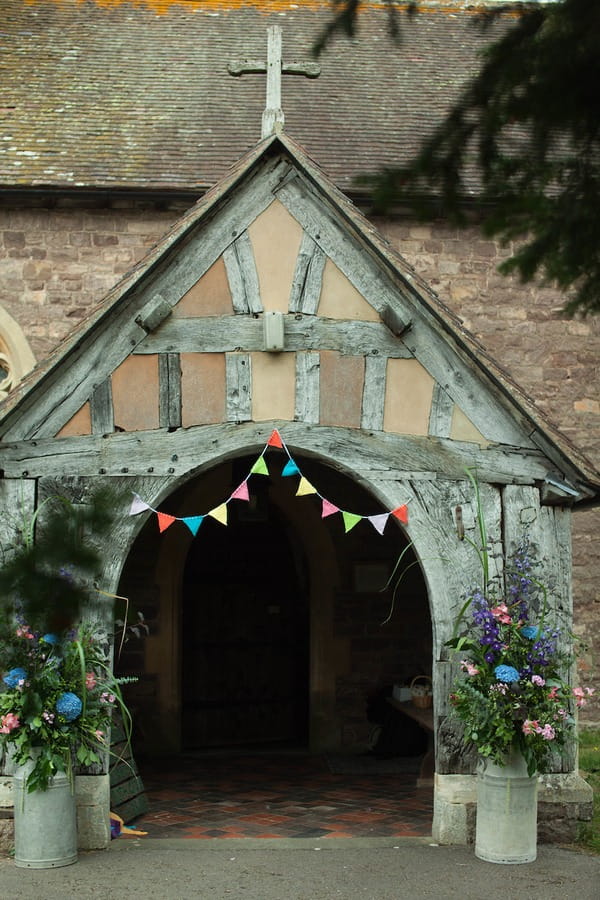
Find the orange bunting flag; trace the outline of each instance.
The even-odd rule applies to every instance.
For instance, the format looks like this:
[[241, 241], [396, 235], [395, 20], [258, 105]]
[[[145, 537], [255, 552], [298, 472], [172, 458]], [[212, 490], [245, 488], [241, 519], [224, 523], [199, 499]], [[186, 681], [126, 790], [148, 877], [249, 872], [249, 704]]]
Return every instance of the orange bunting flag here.
[[322, 518], [324, 518], [339, 512], [339, 508], [326, 499], [323, 499], [322, 504]]
[[345, 528], [345, 532], [348, 533], [362, 518], [362, 516], [348, 512], [344, 511], [342, 514]]
[[244, 481], [236, 489], [231, 496], [231, 499], [236, 499], [240, 500], [249, 501], [249, 492], [246, 480]]
[[384, 530], [390, 514], [385, 513], [369, 516], [367, 517], [373, 526], [380, 535], [383, 535]]
[[176, 521], [176, 517], [162, 512], [157, 512], [159, 531], [162, 533], [172, 525], [172, 523]]
[[402, 523], [406, 525], [408, 524], [408, 508], [406, 504], [404, 504], [392, 511], [391, 515], [392, 515], [396, 518]]
[[225, 502], [209, 512], [208, 515], [215, 519], [219, 522], [224, 525], [228, 525], [227, 516], [227, 506]]
[[268, 475], [269, 473], [266, 463], [262, 454], [256, 461], [253, 466], [251, 470], [250, 474], [257, 474]]
[[276, 429], [274, 429], [267, 443], [268, 446], [273, 447], [279, 448], [283, 448], [283, 442], [279, 433]]
[[300, 481], [296, 492], [296, 496], [302, 496], [316, 493], [316, 490], [308, 480], [302, 476]]

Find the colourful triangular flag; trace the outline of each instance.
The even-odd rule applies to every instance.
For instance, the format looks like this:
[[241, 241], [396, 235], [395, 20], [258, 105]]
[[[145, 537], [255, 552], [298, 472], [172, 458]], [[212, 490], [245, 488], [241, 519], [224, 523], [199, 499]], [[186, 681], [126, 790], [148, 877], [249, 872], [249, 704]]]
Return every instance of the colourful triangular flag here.
[[391, 515], [392, 515], [396, 518], [401, 522], [406, 525], [408, 524], [408, 508], [406, 504], [404, 504], [392, 511]]
[[135, 494], [130, 508], [129, 515], [135, 515], [152, 508], [148, 504], [143, 501], [137, 494]]
[[339, 512], [339, 508], [326, 499], [323, 499], [322, 504], [322, 519], [338, 512]]
[[299, 469], [297, 465], [294, 460], [290, 458], [284, 467], [281, 474], [285, 477], [297, 475], [301, 474]]
[[202, 523], [204, 516], [193, 516], [191, 517], [184, 517], [183, 521], [188, 528], [195, 537]]
[[296, 496], [301, 496], [316, 493], [316, 490], [308, 480], [302, 476], [300, 481], [296, 492]]
[[283, 442], [279, 433], [276, 428], [274, 429], [267, 443], [268, 446], [279, 448], [283, 448]]
[[348, 533], [363, 517], [359, 515], [344, 511], [342, 513], [345, 528], [345, 532]]
[[232, 493], [231, 498], [240, 500], [249, 501], [249, 492], [246, 480], [240, 484], [236, 490]]
[[174, 521], [176, 521], [176, 517], [162, 512], [157, 512], [159, 530], [161, 533], [171, 526]]
[[268, 475], [269, 473], [266, 463], [262, 454], [256, 461], [251, 469], [250, 474], [257, 474]]
[[227, 506], [225, 502], [209, 512], [208, 515], [212, 517], [224, 525], [227, 525]]
[[388, 513], [369, 516], [367, 518], [371, 523], [378, 533], [382, 535], [389, 517]]

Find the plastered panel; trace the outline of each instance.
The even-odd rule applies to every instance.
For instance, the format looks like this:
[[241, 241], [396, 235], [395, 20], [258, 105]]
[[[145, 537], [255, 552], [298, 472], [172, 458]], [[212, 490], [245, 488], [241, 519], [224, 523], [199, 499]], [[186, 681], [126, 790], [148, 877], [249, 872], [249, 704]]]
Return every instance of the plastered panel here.
[[55, 437], [65, 437], [91, 434], [91, 415], [90, 406], [87, 401], [63, 427]]
[[385, 431], [405, 434], [428, 435], [430, 413], [434, 384], [434, 380], [418, 361], [413, 359], [389, 359], [387, 365], [386, 389], [383, 426]]
[[363, 297], [333, 262], [327, 258], [324, 270], [321, 294], [318, 310], [318, 316], [329, 318], [358, 320], [375, 321], [380, 321], [378, 313]]
[[292, 280], [303, 232], [299, 224], [278, 200], [274, 200], [265, 211], [261, 213], [247, 230], [253, 247], [262, 303], [264, 310], [287, 312]]
[[454, 404], [450, 434], [451, 439], [459, 441], [466, 441], [475, 442], [486, 447], [489, 443], [460, 408]]
[[112, 390], [115, 428], [127, 431], [138, 431], [159, 428], [159, 390], [158, 355], [131, 355], [115, 371], [112, 376]]
[[231, 314], [233, 310], [231, 295], [223, 259], [221, 256], [178, 302], [173, 310], [173, 315], [177, 317], [194, 317], [227, 314]]
[[320, 424], [360, 428], [365, 365], [363, 357], [351, 357], [343, 356], [335, 351], [321, 351], [320, 356]]
[[183, 428], [198, 424], [212, 424], [224, 421], [226, 416], [225, 355], [206, 353], [182, 353], [180, 357], [181, 371], [182, 421]]
[[252, 353], [252, 420], [257, 421], [276, 419], [293, 420], [295, 408], [295, 353], [281, 353], [277, 354], [261, 353]]

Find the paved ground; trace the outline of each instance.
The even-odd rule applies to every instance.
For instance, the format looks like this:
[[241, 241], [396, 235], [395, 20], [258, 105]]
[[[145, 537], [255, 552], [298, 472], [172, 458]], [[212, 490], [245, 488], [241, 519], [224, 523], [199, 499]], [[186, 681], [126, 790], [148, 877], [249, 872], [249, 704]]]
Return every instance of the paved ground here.
[[422, 898], [457, 898], [464, 900], [514, 900], [522, 898], [543, 898], [547, 900], [600, 900], [600, 858], [552, 846], [540, 846], [537, 860], [532, 864], [506, 866], [481, 862], [474, 857], [472, 848], [435, 846], [430, 838], [366, 839], [209, 841], [131, 838], [120, 837], [107, 851], [81, 854], [77, 864], [59, 869], [30, 870], [17, 868], [11, 859], [0, 859], [0, 897], [15, 900], [63, 900], [70, 898], [102, 898], [106, 900], [193, 900], [387, 900], [418, 900]]

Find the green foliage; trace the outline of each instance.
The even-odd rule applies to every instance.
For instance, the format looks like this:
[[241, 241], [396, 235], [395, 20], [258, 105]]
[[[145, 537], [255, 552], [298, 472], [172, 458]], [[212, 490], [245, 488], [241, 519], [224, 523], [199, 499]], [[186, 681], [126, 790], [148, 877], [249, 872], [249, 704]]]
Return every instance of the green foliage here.
[[62, 632], [79, 620], [81, 610], [94, 594], [93, 581], [99, 574], [101, 561], [97, 542], [109, 531], [115, 499], [106, 491], [97, 491], [86, 504], [75, 504], [61, 496], [51, 496], [37, 508], [32, 518], [22, 522], [20, 545], [5, 558], [0, 569], [0, 611], [5, 619], [10, 618], [16, 601], [25, 620], [32, 623], [41, 632]]
[[592, 788], [594, 793], [593, 816], [591, 821], [581, 826], [581, 832], [579, 836], [579, 844], [588, 850], [600, 854], [600, 730], [595, 729], [581, 731], [580, 740], [579, 766], [581, 774]]
[[[600, 313], [600, 40], [600, 4], [595, 0], [565, 0], [552, 4], [512, 4], [518, 11], [498, 39], [490, 44], [482, 58], [480, 70], [467, 84], [459, 98], [410, 164], [360, 179], [372, 191], [376, 210], [383, 211], [400, 201], [424, 217], [444, 214], [460, 226], [468, 223], [465, 208], [475, 206], [486, 233], [511, 246], [512, 254], [499, 269], [504, 274], [515, 272], [525, 283], [536, 277], [573, 293], [563, 309], [566, 315]], [[465, 178], [481, 180], [478, 197], [470, 201]], [[484, 27], [503, 14], [501, 10], [490, 10], [478, 19]], [[347, 17], [355, 18], [360, 3], [344, 4]]]

